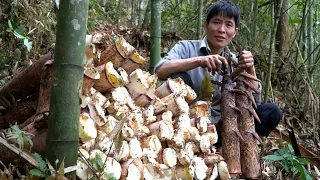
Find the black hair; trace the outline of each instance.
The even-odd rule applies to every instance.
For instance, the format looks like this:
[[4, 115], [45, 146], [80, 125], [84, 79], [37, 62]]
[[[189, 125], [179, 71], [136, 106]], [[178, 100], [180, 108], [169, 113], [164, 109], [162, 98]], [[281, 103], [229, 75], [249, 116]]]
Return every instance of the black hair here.
[[234, 18], [236, 28], [237, 26], [238, 28], [240, 21], [240, 16], [238, 8], [235, 4], [227, 0], [222, 0], [214, 3], [209, 7], [207, 11], [206, 22], [209, 23], [211, 18], [216, 15], [221, 14], [225, 15], [230, 18]]

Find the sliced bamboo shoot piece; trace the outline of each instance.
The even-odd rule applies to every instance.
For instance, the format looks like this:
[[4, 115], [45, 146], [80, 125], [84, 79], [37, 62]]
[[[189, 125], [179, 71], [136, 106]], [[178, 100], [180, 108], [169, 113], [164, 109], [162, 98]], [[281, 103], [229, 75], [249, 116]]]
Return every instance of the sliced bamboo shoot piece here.
[[191, 87], [186, 84], [185, 83], [186, 89], [186, 93], [187, 91], [185, 98], [185, 99], [188, 104], [195, 100], [197, 98], [197, 94], [196, 93]]
[[[105, 167], [104, 172], [106, 172], [108, 174], [113, 174], [113, 175], [116, 179], [120, 179], [121, 174], [122, 170], [120, 163], [115, 160], [114, 158], [108, 157], [106, 163], [105, 162]], [[102, 162], [104, 162], [103, 160]]]
[[119, 122], [118, 120], [113, 117], [115, 116], [109, 115], [106, 118], [106, 123], [102, 126], [101, 127], [102, 131], [107, 134], [109, 134], [115, 127]]
[[112, 63], [116, 69], [123, 65], [126, 61], [126, 59], [121, 56], [118, 52], [116, 46], [112, 44], [109, 45], [105, 48], [107, 49], [102, 49], [97, 51], [96, 56], [99, 62], [97, 64], [98, 66], [104, 64], [108, 62], [112, 62]]
[[89, 109], [90, 113], [90, 116], [98, 126], [102, 126], [107, 122], [107, 118], [106, 120], [104, 109], [97, 103], [94, 103], [92, 102], [88, 104]]
[[124, 105], [128, 103], [128, 101], [132, 100], [126, 88], [124, 87], [118, 87], [114, 89], [113, 89], [111, 93], [111, 97], [110, 102], [115, 101], [119, 102], [120, 105]]
[[97, 130], [94, 123], [93, 119], [91, 119], [88, 113], [83, 112], [83, 113], [80, 114], [79, 132], [79, 136], [82, 142], [85, 142], [89, 140], [95, 139], [97, 136]]
[[[174, 93], [171, 94], [161, 99], [161, 101], [167, 104], [167, 110], [172, 112], [173, 116], [174, 117], [178, 116], [183, 113], [189, 114], [189, 108], [188, 104], [183, 97]], [[155, 106], [156, 108], [156, 103]], [[156, 111], [157, 113], [157, 110]]]
[[144, 72], [140, 69], [137, 69], [131, 73], [129, 77], [130, 82], [126, 85], [130, 94], [132, 98], [133, 99], [137, 98], [140, 95], [145, 93], [149, 87], [149, 85], [147, 79], [150, 75], [148, 72]]
[[180, 78], [173, 79], [169, 78], [160, 86], [156, 89], [155, 94], [157, 97], [162, 98], [167, 96], [172, 93], [174, 93], [178, 95], [185, 96], [187, 95], [187, 92], [185, 84], [183, 80], [179, 77]]
[[195, 166], [195, 172], [194, 170], [195, 177], [193, 178], [201, 180], [206, 178], [208, 169], [207, 165], [205, 164], [203, 159], [199, 157], [194, 157], [191, 162], [191, 164], [194, 168]]
[[130, 154], [130, 149], [129, 145], [127, 141], [123, 141], [119, 152], [115, 152], [115, 156], [114, 157], [118, 162], [122, 161], [126, 161], [128, 158]]
[[212, 170], [212, 174], [211, 175], [210, 180], [215, 180], [218, 176], [218, 167], [217, 163], [215, 163]]
[[208, 126], [208, 130], [206, 134], [208, 135], [210, 139], [210, 143], [211, 145], [215, 144], [218, 140], [218, 136], [215, 125], [211, 124], [213, 125], [210, 125]]
[[127, 179], [138, 180], [142, 179], [143, 173], [143, 169], [144, 167], [140, 159], [134, 159], [134, 161], [130, 164], [128, 168], [128, 172]]
[[126, 125], [128, 124], [124, 124], [123, 128], [122, 129], [122, 134], [125, 139], [128, 140], [132, 139], [134, 136], [134, 132], [131, 128]]
[[208, 121], [207, 117], [198, 117], [196, 118], [192, 118], [191, 121], [191, 125], [192, 127], [196, 127], [199, 131], [200, 132], [202, 133], [207, 132], [207, 126], [208, 128], [207, 119]]
[[143, 172], [144, 178], [146, 180], [150, 180], [159, 179], [160, 177], [159, 170], [156, 169], [156, 166], [152, 165], [154, 164], [148, 163], [146, 164], [144, 164], [144, 174]]
[[112, 148], [113, 150], [112, 146], [112, 142], [113, 143], [109, 138], [110, 137], [106, 137], [106, 134], [104, 132], [100, 131], [98, 131], [98, 135], [96, 139], [95, 148], [100, 150], [103, 151], [107, 151], [107, 149], [110, 153], [114, 151], [110, 149]]
[[177, 155], [179, 161], [182, 165], [186, 165], [190, 164], [191, 161], [194, 157], [193, 147], [192, 143], [188, 142], [189, 143], [186, 143], [185, 147], [178, 152]]
[[134, 138], [129, 141], [130, 153], [129, 157], [132, 158], [141, 158], [142, 156], [142, 150], [140, 145], [140, 141], [139, 141], [135, 138]]
[[121, 55], [123, 57], [126, 59], [130, 57], [133, 53], [135, 49], [135, 48], [126, 41], [123, 37], [124, 36], [121, 36], [116, 39], [116, 44], [115, 42], [118, 51]]
[[93, 149], [94, 149], [95, 143], [95, 139], [92, 139], [85, 142], [85, 143], [81, 145], [81, 148], [86, 149], [84, 150], [89, 151]]
[[143, 158], [142, 158], [144, 163], [147, 164], [145, 163], [150, 163], [154, 165], [160, 163], [156, 160], [158, 159], [158, 155], [157, 153], [153, 151], [148, 148], [143, 148]]
[[[124, 80], [128, 79], [125, 75], [125, 74], [121, 74], [127, 79], [123, 79], [123, 78], [114, 68], [112, 62], [107, 62], [105, 65], [105, 70], [106, 76], [108, 80], [112, 85], [113, 87], [117, 87], [125, 85], [127, 82]], [[122, 71], [122, 73], [126, 72], [124, 71]]]
[[210, 109], [209, 108], [208, 104], [204, 101], [198, 101], [194, 103], [190, 108], [190, 118], [201, 117], [208, 117], [208, 113], [206, 112]]
[[153, 151], [157, 153], [158, 153], [162, 150], [162, 146], [160, 141], [158, 137], [154, 135], [150, 135], [152, 136], [146, 137], [141, 138], [141, 147], [144, 148], [148, 148]]
[[210, 146], [211, 148], [210, 137], [206, 134], [205, 134], [201, 136], [200, 141], [200, 148], [203, 153], [210, 153], [211, 151]]
[[154, 107], [153, 105], [149, 105], [147, 109], [145, 109], [143, 113], [145, 118], [144, 125], [148, 125], [156, 121], [156, 116], [154, 116]]
[[173, 138], [174, 133], [174, 129], [172, 123], [173, 122], [167, 121], [158, 121], [160, 122], [156, 122], [148, 126], [148, 127], [150, 130], [151, 134], [156, 135], [161, 141], [170, 140]]
[[177, 154], [175, 150], [171, 148], [165, 148], [163, 151], [163, 160], [164, 164], [165, 164], [172, 168], [172, 167], [176, 166], [177, 162]]
[[199, 142], [201, 137], [199, 131], [196, 127], [191, 127], [187, 130], [189, 130], [190, 136], [190, 140], [195, 142]]
[[175, 126], [176, 129], [184, 128], [189, 129], [191, 126], [191, 121], [188, 114], [186, 113], [182, 113], [184, 114], [180, 114], [178, 117], [174, 118]]
[[217, 163], [224, 160], [224, 159], [221, 155], [217, 154], [209, 153], [211, 154], [209, 154], [204, 157], [204, 162], [207, 164], [205, 165], [213, 164]]
[[218, 170], [219, 176], [221, 180], [228, 180], [230, 177], [227, 165], [228, 164], [224, 161], [220, 161], [218, 164]]
[[139, 64], [141, 64], [145, 63], [146, 59], [139, 54], [135, 49], [131, 55], [131, 59], [135, 62]]
[[77, 163], [77, 168], [76, 173], [77, 177], [78, 177], [83, 180], [87, 179], [91, 179], [93, 177], [93, 173], [92, 171], [85, 162], [81, 161], [78, 160]]
[[194, 173], [192, 169], [187, 165], [186, 166], [178, 165], [180, 166], [176, 166], [173, 170], [173, 179], [190, 180], [194, 179], [193, 178], [193, 173]]

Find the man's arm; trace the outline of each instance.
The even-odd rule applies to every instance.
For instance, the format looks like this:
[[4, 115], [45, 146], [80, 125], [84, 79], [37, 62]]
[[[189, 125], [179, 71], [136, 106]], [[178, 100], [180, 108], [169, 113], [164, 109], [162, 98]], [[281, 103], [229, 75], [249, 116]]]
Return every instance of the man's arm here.
[[228, 66], [227, 60], [223, 57], [219, 55], [208, 55], [206, 56], [202, 56], [185, 59], [171, 60], [169, 60], [163, 63], [156, 71], [157, 74], [159, 78], [163, 79], [167, 78], [173, 74], [176, 73], [181, 72], [185, 72], [200, 66], [204, 68], [207, 67], [208, 71], [213, 73], [214, 75], [215, 71], [221, 72], [222, 63]]
[[189, 70], [193, 69], [199, 66], [199, 59], [198, 57], [194, 57], [194, 58], [183, 59], [175, 60], [169, 60], [163, 63], [156, 71], [157, 74], [160, 79], [165, 79], [171, 76], [172, 74], [180, 72], [185, 72]]

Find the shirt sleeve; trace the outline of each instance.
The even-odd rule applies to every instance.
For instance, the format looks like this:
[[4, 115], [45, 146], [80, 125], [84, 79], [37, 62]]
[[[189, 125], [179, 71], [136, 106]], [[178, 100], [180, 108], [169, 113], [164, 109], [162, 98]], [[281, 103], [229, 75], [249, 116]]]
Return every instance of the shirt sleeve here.
[[187, 45], [186, 41], [179, 41], [179, 42], [175, 44], [175, 45], [164, 58], [161, 59], [155, 67], [154, 69], [154, 73], [158, 68], [162, 66], [163, 63], [169, 60], [181, 59], [185, 59], [189, 57], [186, 56], [190, 53], [187, 53]]
[[261, 103], [261, 97], [262, 87], [260, 82], [258, 82], [258, 93], [254, 92], [252, 93], [256, 102], [257, 105], [260, 105]]

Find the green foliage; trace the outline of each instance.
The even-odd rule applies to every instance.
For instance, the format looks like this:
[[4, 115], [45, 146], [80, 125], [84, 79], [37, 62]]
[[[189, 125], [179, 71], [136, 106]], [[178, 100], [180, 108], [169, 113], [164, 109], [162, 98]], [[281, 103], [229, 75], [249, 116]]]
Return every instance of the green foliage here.
[[91, 163], [91, 164], [97, 173], [95, 177], [94, 176], [94, 180], [95, 178], [100, 179], [112, 180], [116, 180], [116, 179], [112, 173], [110, 173], [106, 172], [107, 168], [105, 164], [101, 158], [98, 153], [95, 156], [95, 158], [91, 159], [89, 163]]
[[38, 153], [34, 153], [33, 155], [39, 164], [39, 168], [35, 169], [32, 169], [28, 172], [32, 175], [35, 176], [44, 177], [44, 178], [49, 176], [50, 174], [49, 175], [49, 170], [46, 163], [42, 157]]
[[29, 150], [31, 150], [33, 143], [31, 139], [31, 136], [33, 136], [33, 134], [25, 132], [25, 131], [20, 130], [16, 122], [16, 124], [15, 125], [8, 129], [7, 136], [8, 140], [14, 141], [13, 142], [18, 144], [20, 149], [23, 150], [27, 147], [29, 147]]
[[307, 159], [299, 157], [293, 155], [294, 151], [291, 144], [286, 144], [288, 145], [274, 152], [274, 154], [263, 157], [267, 162], [272, 163], [279, 162], [279, 166], [275, 168], [275, 172], [276, 171], [284, 170], [285, 172], [292, 173], [294, 177], [295, 176], [299, 176], [301, 180], [312, 180], [312, 178], [309, 174], [305, 167], [305, 165], [309, 164], [309, 162]]
[[17, 26], [12, 22], [9, 20], [8, 21], [9, 30], [8, 28], [7, 32], [12, 32], [16, 38], [20, 39], [22, 40], [25, 47], [26, 47], [28, 51], [29, 53], [32, 47], [32, 41], [29, 41], [28, 37], [24, 34], [24, 26]]
[[35, 169], [32, 169], [29, 171], [30, 175], [35, 176], [36, 176], [48, 179], [64, 179], [61, 177], [64, 177], [64, 162], [62, 161], [58, 169], [58, 166], [59, 160], [56, 160], [55, 162], [55, 166], [56, 168], [54, 169], [47, 159], [45, 162], [44, 159], [38, 153], [34, 153], [33, 155], [40, 166]]

